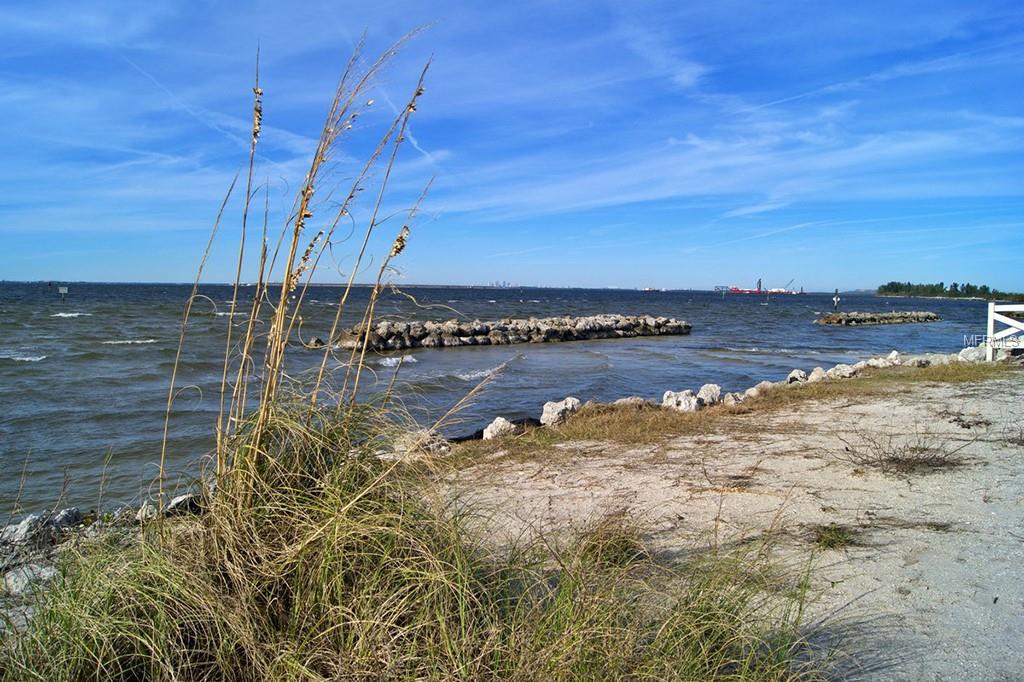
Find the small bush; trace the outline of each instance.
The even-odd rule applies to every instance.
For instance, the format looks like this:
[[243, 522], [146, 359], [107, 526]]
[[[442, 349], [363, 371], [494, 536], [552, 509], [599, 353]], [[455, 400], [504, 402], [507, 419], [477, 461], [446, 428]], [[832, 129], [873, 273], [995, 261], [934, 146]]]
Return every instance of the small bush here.
[[874, 469], [888, 474], [905, 475], [937, 472], [956, 468], [966, 465], [968, 460], [959, 453], [974, 441], [953, 444], [924, 433], [909, 437], [894, 433], [856, 432], [852, 438], [838, 437], [844, 444], [843, 450], [835, 454], [837, 458], [859, 467]]

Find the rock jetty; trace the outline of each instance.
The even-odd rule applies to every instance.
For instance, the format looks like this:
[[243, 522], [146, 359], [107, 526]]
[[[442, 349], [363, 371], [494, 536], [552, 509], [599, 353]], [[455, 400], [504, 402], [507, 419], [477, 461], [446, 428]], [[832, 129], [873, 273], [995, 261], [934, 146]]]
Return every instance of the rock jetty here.
[[[582, 317], [563, 317], [516, 319], [483, 322], [476, 320], [469, 322], [452, 319], [447, 321], [382, 321], [375, 324], [370, 331], [368, 349], [374, 351], [390, 351], [417, 348], [432, 348], [480, 345], [501, 345], [525, 343], [544, 343], [647, 336], [685, 335], [690, 333], [692, 324], [665, 317], [613, 315], [607, 314]], [[352, 348], [362, 340], [361, 330], [357, 327], [345, 331], [338, 343], [342, 348]]]
[[941, 317], [934, 312], [920, 311], [895, 311], [886, 313], [866, 312], [847, 312], [830, 314], [816, 320], [815, 324], [828, 325], [853, 326], [917, 323], [941, 321]]

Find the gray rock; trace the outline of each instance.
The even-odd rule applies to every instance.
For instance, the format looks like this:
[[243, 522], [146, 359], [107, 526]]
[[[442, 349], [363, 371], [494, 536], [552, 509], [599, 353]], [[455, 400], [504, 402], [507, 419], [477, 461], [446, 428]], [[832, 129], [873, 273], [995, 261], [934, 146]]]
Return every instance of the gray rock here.
[[492, 421], [483, 431], [482, 440], [489, 440], [514, 434], [518, 428], [513, 423], [506, 419], [499, 416]]
[[663, 396], [662, 407], [683, 412], [694, 412], [699, 410], [703, 406], [701, 402], [692, 390], [685, 390], [680, 392], [666, 391]]
[[881, 369], [891, 367], [892, 363], [886, 358], [877, 357], [875, 358], [871, 358], [866, 362], [866, 366], [868, 367]]
[[58, 531], [64, 531], [77, 526], [82, 523], [83, 516], [77, 507], [70, 507], [62, 510], [52, 517], [50, 521], [51, 527]]
[[26, 516], [19, 524], [10, 525], [0, 531], [0, 541], [11, 544], [24, 544], [40, 540], [46, 531], [45, 522], [45, 518], [39, 514], [33, 514]]
[[806, 382], [808, 378], [806, 372], [800, 369], [795, 369], [787, 376], [786, 383], [788, 384], [797, 383], [801, 383]]
[[571, 396], [559, 401], [550, 401], [545, 403], [540, 421], [543, 426], [550, 426], [560, 424], [566, 421], [580, 409], [581, 403], [579, 399]]
[[57, 572], [54, 567], [35, 564], [28, 564], [9, 571], [4, 575], [3, 582], [5, 593], [12, 596], [23, 596], [31, 592], [35, 585], [48, 581], [55, 577]]
[[697, 399], [705, 406], [715, 405], [721, 401], [721, 387], [718, 385], [709, 383], [702, 386], [697, 393]]

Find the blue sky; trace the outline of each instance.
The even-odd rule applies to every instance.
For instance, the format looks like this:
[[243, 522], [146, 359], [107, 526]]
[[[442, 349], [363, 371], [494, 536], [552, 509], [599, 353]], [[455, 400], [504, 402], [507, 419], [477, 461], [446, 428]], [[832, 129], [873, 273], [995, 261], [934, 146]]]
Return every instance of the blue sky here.
[[[365, 30], [371, 56], [411, 28], [427, 24], [373, 87], [374, 110], [345, 141], [338, 178], [364, 153], [395, 102], [404, 102], [425, 59], [434, 56], [425, 92], [396, 172], [390, 208], [407, 206], [431, 176], [435, 183], [400, 264], [399, 282], [473, 284], [498, 279], [537, 285], [695, 287], [787, 283], [813, 290], [871, 287], [888, 280], [967, 281], [1024, 291], [1024, 5], [1019, 2], [438, 2], [154, 2], [5, 3], [0, 9], [0, 279], [190, 281], [224, 190], [245, 161], [255, 49], [259, 44], [266, 120], [257, 175], [270, 183], [272, 224], [279, 224], [305, 169], [336, 79], [357, 37]], [[238, 213], [230, 213], [207, 273], [213, 282], [230, 280]], [[400, 223], [387, 223], [373, 246], [384, 249]], [[332, 268], [345, 270], [343, 243]]]

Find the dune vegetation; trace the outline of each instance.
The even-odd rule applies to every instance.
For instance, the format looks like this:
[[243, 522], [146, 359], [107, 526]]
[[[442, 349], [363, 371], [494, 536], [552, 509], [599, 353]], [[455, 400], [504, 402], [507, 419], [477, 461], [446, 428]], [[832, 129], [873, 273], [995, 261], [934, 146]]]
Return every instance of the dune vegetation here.
[[[248, 170], [245, 177], [233, 312], [241, 309], [239, 289], [247, 263], [258, 263], [252, 304], [228, 329], [214, 452], [195, 490], [202, 513], [167, 516], [166, 433], [153, 518], [127, 537], [99, 536], [64, 550], [57, 579], [38, 594], [28, 624], [7, 634], [0, 648], [0, 679], [7, 680], [547, 680], [771, 680], [816, 678], [821, 664], [809, 652], [802, 619], [808, 573], [778, 573], [761, 546], [695, 551], [688, 559], [668, 561], [646, 545], [644, 530], [625, 516], [604, 517], [563, 543], [540, 535], [494, 547], [473, 536], [470, 509], [432, 487], [429, 456], [416, 441], [394, 395], [369, 395], [361, 383], [368, 336], [341, 352], [327, 343], [314, 376], [288, 377], [284, 360], [296, 343], [305, 291], [327, 249], [350, 248], [348, 280], [327, 339], [336, 338], [354, 280], [369, 268], [371, 239], [385, 224], [382, 210], [396, 158], [421, 95], [427, 69], [348, 186], [339, 187], [329, 169], [355, 120], [369, 104], [369, 88], [402, 42], [372, 62], [353, 54], [330, 103], [320, 140], [287, 220], [277, 236], [251, 225], [252, 215], [265, 215], [254, 178], [263, 114], [263, 92], [256, 78]], [[391, 267], [409, 241], [419, 203], [407, 209], [389, 250], [372, 261], [375, 284], [365, 309], [354, 314], [368, 331]], [[189, 313], [210, 248], [206, 248], [182, 321], [179, 360], [188, 341]], [[357, 198], [367, 197], [361, 229], [349, 238]], [[171, 420], [177, 389], [172, 375], [166, 414]], [[227, 197], [210, 236], [212, 244], [228, 204]]]

